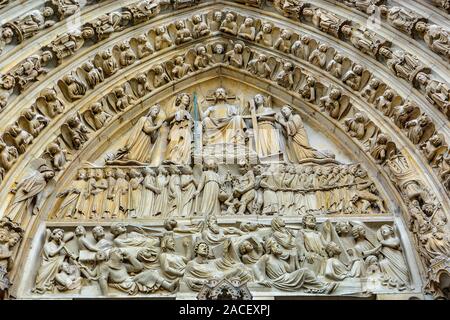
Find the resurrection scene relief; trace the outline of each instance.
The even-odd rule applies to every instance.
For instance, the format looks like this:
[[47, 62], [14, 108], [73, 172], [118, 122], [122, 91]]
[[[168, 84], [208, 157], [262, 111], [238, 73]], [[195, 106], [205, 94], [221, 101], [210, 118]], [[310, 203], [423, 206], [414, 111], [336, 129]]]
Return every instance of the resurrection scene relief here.
[[[400, 237], [389, 204], [366, 168], [319, 131], [309, 120], [301, 105], [286, 104], [271, 95], [224, 78], [185, 90], [155, 104], [146, 104], [140, 116], [128, 123], [122, 137], [110, 143], [101, 157], [79, 165], [71, 182], [56, 187], [37, 180], [46, 178], [45, 163], [37, 167], [35, 173], [18, 185], [13, 203], [8, 209], [8, 217], [14, 221], [28, 204], [21, 200], [30, 189], [45, 187], [55, 199], [40, 243], [42, 249], [37, 259], [29, 259], [30, 281], [24, 290], [29, 297], [161, 296], [194, 298], [209, 284], [227, 280], [236, 286], [246, 286], [253, 296], [282, 296], [335, 295], [367, 297], [375, 293], [405, 292], [413, 290], [411, 275]], [[60, 138], [69, 143], [81, 143], [91, 128], [67, 125]], [[112, 110], [99, 103], [99, 111], [79, 115], [92, 128], [111, 117]], [[353, 119], [347, 119], [348, 127], [357, 126]]]

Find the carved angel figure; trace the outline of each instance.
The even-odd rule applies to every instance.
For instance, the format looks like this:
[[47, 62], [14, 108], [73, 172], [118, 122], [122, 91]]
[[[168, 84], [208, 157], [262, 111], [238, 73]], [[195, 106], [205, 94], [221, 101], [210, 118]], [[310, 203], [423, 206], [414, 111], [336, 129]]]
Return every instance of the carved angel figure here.
[[361, 89], [361, 85], [364, 69], [361, 65], [357, 64], [355, 64], [352, 68], [352, 69], [347, 72], [343, 77], [342, 81], [353, 89], [353, 90], [358, 91]]
[[177, 56], [174, 61], [174, 65], [171, 71], [174, 78], [176, 79], [180, 79], [184, 77], [186, 75], [192, 70], [192, 66], [189, 64], [185, 62], [185, 58], [182, 56]]
[[210, 30], [206, 22], [204, 22], [202, 16], [198, 14], [195, 14], [191, 19], [193, 26], [193, 36], [195, 39], [209, 35], [211, 31]]
[[407, 122], [405, 125], [405, 129], [407, 129], [407, 135], [410, 140], [415, 144], [420, 144], [426, 141], [433, 135], [435, 128], [433, 122], [427, 115], [423, 115], [418, 118]]
[[279, 38], [275, 41], [273, 46], [275, 50], [279, 50], [285, 53], [290, 53], [292, 45], [292, 35], [291, 31], [287, 30], [288, 29], [283, 29], [280, 34]]
[[357, 112], [354, 116], [353, 118], [348, 118], [344, 120], [344, 124], [347, 131], [348, 133], [349, 131], [350, 136], [356, 138], [356, 139], [361, 140], [365, 137], [366, 137], [367, 127], [369, 123], [369, 118], [368, 120], [367, 116], [360, 112]]
[[369, 149], [370, 155], [374, 158], [377, 163], [381, 164], [392, 157], [393, 154], [396, 150], [396, 146], [389, 139], [385, 134], [380, 133], [373, 141], [372, 145]]
[[294, 68], [293, 64], [289, 62], [286, 62], [282, 64], [282, 68], [275, 78], [278, 84], [279, 85], [289, 90], [291, 90], [294, 85]]
[[153, 71], [154, 75], [152, 83], [154, 88], [157, 88], [171, 81], [164, 68], [160, 65], [157, 65], [152, 68], [152, 73]]
[[191, 31], [187, 28], [185, 22], [182, 20], [180, 20], [175, 23], [176, 33], [175, 44], [179, 45], [190, 41], [193, 39]]
[[134, 40], [136, 48], [136, 55], [138, 59], [141, 59], [146, 57], [154, 53], [154, 51], [153, 47], [145, 34], [141, 34], [136, 38], [132, 39], [132, 41]]
[[74, 76], [70, 74], [67, 74], [63, 76], [63, 78], [59, 81], [59, 85], [66, 97], [70, 101], [74, 101], [82, 98], [85, 94], [87, 90], [87, 88], [85, 84], [79, 80]]
[[226, 12], [225, 18], [222, 22], [220, 26], [220, 31], [234, 35], [237, 35], [238, 31], [238, 28], [237, 23], [236, 23], [234, 14], [230, 12], [228, 12], [227, 14]]
[[212, 62], [212, 57], [207, 51], [206, 47], [204, 45], [200, 45], [196, 47], [196, 55], [194, 60], [193, 65], [196, 70], [208, 67]]
[[81, 67], [81, 70], [86, 73], [85, 76], [87, 82], [91, 88], [94, 88], [99, 84], [104, 81], [104, 74], [102, 69], [100, 68], [96, 68], [94, 64], [89, 61], [84, 63]]
[[108, 50], [103, 51], [101, 54], [96, 56], [97, 66], [98, 67], [102, 69], [106, 77], [109, 77], [113, 75], [119, 70], [119, 66], [115, 58], [112, 53], [112, 51], [108, 49]]
[[346, 98], [342, 96], [342, 91], [338, 88], [332, 88], [329, 93], [329, 94], [321, 98], [320, 101], [321, 110], [326, 112], [334, 119], [339, 119], [347, 112], [349, 107], [349, 103]]
[[244, 49], [243, 44], [239, 43], [235, 43], [233, 49], [227, 52], [225, 56], [229, 64], [237, 68], [242, 68], [244, 65], [244, 60], [243, 55]]
[[64, 111], [64, 105], [62, 101], [58, 97], [56, 90], [53, 88], [48, 88], [43, 90], [40, 94], [39, 98], [37, 98], [35, 105], [38, 110], [43, 114], [48, 116], [49, 118], [53, 118], [60, 114]]
[[328, 64], [326, 68], [326, 70], [330, 73], [335, 77], [339, 79], [342, 77], [342, 71], [343, 67], [344, 57], [342, 54], [338, 53], [336, 53], [333, 58]]
[[[40, 294], [47, 292], [52, 292], [59, 282], [66, 282], [62, 279], [58, 278], [59, 273], [65, 263], [70, 261], [72, 266], [75, 262], [76, 256], [66, 248], [66, 243], [74, 237], [74, 233], [66, 233], [61, 229], [57, 228], [53, 230], [47, 229], [46, 234], [46, 241], [44, 245], [42, 256], [42, 262], [37, 274], [34, 287], [33, 292]], [[78, 277], [78, 283], [74, 286], [75, 288], [81, 284], [81, 278]]]
[[37, 160], [31, 164], [30, 174], [21, 180], [11, 192], [15, 195], [6, 210], [5, 215], [15, 222], [20, 223], [22, 227], [26, 229], [32, 217], [39, 214], [44, 201], [48, 195], [52, 192], [53, 186], [53, 179], [56, 173], [42, 160]]
[[38, 113], [32, 108], [28, 108], [21, 113], [23, 114], [19, 118], [19, 123], [22, 127], [24, 129], [28, 132], [35, 138], [39, 135], [42, 130], [47, 126], [50, 121], [48, 118]]
[[273, 34], [272, 36], [273, 27], [271, 23], [267, 22], [263, 23], [260, 31], [256, 34], [255, 41], [259, 44], [261, 44], [268, 47], [272, 47], [273, 45]]
[[110, 121], [112, 115], [106, 112], [102, 104], [98, 102], [96, 102], [90, 107], [89, 111], [84, 114], [84, 118], [89, 125], [95, 130], [99, 130], [104, 127], [105, 124]]
[[167, 28], [164, 26], [159, 26], [159, 27], [155, 29], [155, 34], [156, 34], [154, 42], [155, 50], [158, 51], [171, 46], [173, 45], [173, 41], [167, 31]]
[[88, 134], [89, 132], [86, 126], [82, 123], [81, 119], [78, 114], [77, 114], [70, 117], [67, 121], [62, 131], [63, 137], [70, 147], [71, 146], [76, 150], [80, 150], [83, 144], [89, 140]]
[[445, 152], [447, 151], [448, 147], [442, 134], [435, 134], [430, 137], [427, 141], [421, 144], [420, 147], [423, 151], [429, 163], [434, 167], [439, 163], [443, 161]]
[[239, 28], [238, 32], [238, 36], [250, 41], [254, 41], [256, 36], [256, 29], [254, 25], [254, 20], [251, 18], [246, 18], [243, 23]]
[[9, 170], [16, 161], [19, 155], [19, 153], [15, 146], [8, 146], [1, 138], [0, 140], [0, 168], [4, 168], [5, 172]]
[[269, 78], [272, 72], [272, 70], [268, 62], [268, 59], [266, 55], [262, 54], [260, 54], [248, 63], [248, 70], [259, 77], [265, 78]]
[[61, 147], [57, 142], [52, 142], [47, 146], [46, 151], [44, 154], [44, 157], [48, 158], [52, 165], [56, 172], [57, 171], [61, 171], [64, 167], [66, 164], [68, 160], [67, 155], [67, 150], [62, 148]]
[[393, 100], [395, 95], [394, 91], [390, 89], [387, 89], [383, 94], [382, 96], [378, 97], [375, 101], [375, 107], [379, 110], [386, 116], [391, 117], [394, 108], [393, 104]]
[[34, 138], [30, 133], [19, 127], [20, 126], [16, 123], [8, 127], [3, 135], [3, 139], [8, 143], [16, 148], [19, 154], [24, 154], [27, 148], [32, 142]]
[[327, 53], [330, 47], [326, 44], [320, 44], [319, 47], [314, 50], [309, 57], [308, 61], [314, 65], [323, 69], [324, 68], [326, 67], [327, 57]]

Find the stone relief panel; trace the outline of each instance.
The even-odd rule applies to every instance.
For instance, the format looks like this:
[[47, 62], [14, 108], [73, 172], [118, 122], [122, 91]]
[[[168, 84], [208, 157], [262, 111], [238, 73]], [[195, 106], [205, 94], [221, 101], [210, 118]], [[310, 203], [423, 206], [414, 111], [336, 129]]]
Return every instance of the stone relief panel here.
[[298, 223], [288, 223], [280, 217], [258, 221], [247, 220], [221, 224], [213, 214], [199, 220], [183, 223], [170, 219], [156, 225], [149, 226], [118, 222], [108, 225], [65, 227], [51, 227], [47, 229], [41, 255], [35, 266], [33, 286], [27, 289], [27, 297], [46, 297], [151, 296], [169, 296], [175, 295], [193, 296], [211, 281], [225, 279], [247, 285], [253, 295], [263, 294], [284, 295], [293, 293], [297, 295], [346, 294], [366, 296], [371, 293], [390, 292], [401, 292], [411, 290], [411, 276], [395, 226], [392, 222], [367, 223], [351, 220], [342, 220], [333, 222], [329, 220], [317, 221], [314, 215], [307, 214]]

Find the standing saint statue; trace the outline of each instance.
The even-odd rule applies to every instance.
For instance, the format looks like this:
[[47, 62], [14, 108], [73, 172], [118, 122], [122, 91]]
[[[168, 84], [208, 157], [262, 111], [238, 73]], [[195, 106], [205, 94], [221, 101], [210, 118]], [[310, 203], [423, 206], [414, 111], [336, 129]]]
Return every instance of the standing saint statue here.
[[109, 162], [109, 164], [134, 164], [139, 165], [152, 162], [152, 157], [158, 152], [157, 145], [158, 147], [157, 139], [160, 139], [160, 130], [163, 125], [164, 127], [164, 116], [160, 105], [156, 104], [150, 108], [148, 114], [143, 117], [141, 117], [134, 127], [130, 134], [125, 146], [118, 150], [118, 151]]
[[199, 208], [197, 211], [199, 214], [207, 216], [212, 215], [219, 215], [221, 211], [221, 207], [219, 198], [220, 188], [220, 177], [218, 173], [218, 165], [215, 163], [207, 163], [200, 179], [199, 185], [196, 194], [197, 198], [201, 193], [202, 195], [201, 203], [199, 201]]
[[275, 117], [276, 113], [270, 105], [270, 100], [266, 99], [263, 95], [258, 94], [249, 102], [252, 115], [253, 128], [255, 133], [256, 147], [256, 151], [259, 157], [265, 158], [268, 157], [281, 154], [281, 143], [279, 132], [276, 126], [276, 119]]
[[170, 129], [168, 139], [168, 143], [166, 151], [166, 162], [174, 164], [183, 165], [189, 164], [191, 160], [191, 147], [193, 139], [193, 135], [192, 131], [193, 125], [193, 120], [189, 110], [191, 102], [191, 98], [189, 94], [185, 93], [181, 93], [176, 97], [175, 104], [175, 113], [165, 121], [170, 122]]

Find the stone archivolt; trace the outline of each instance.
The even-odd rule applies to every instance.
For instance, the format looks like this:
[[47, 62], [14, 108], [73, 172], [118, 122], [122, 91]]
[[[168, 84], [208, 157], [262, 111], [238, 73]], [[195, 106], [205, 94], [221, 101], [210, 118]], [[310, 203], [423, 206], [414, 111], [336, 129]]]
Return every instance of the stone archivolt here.
[[[212, 10], [160, 24], [94, 53], [39, 94], [34, 104], [21, 111], [20, 116], [6, 127], [0, 141], [0, 180], [10, 181], [16, 161], [22, 161], [34, 144], [54, 133], [39, 157], [28, 166], [31, 173], [14, 187], [5, 214], [28, 233], [36, 226], [35, 215], [48, 215], [54, 225], [66, 221], [80, 221], [79, 231], [51, 228], [44, 246], [42, 265], [33, 267], [37, 272], [35, 294], [45, 293], [95, 295], [117, 294], [117, 290], [131, 294], [146, 294], [188, 289], [198, 291], [203, 282], [196, 267], [206, 267], [205, 276], [239, 277], [241, 281], [272, 287], [280, 291], [303, 290], [308, 293], [360, 293], [367, 290], [367, 278], [371, 279], [373, 292], [384, 292], [384, 287], [410, 291], [411, 278], [396, 235], [388, 218], [384, 227], [368, 222], [365, 229], [378, 230], [379, 239], [368, 240], [376, 250], [373, 258], [368, 256], [342, 261], [349, 254], [344, 244], [333, 238], [338, 228], [325, 221], [322, 226], [323, 247], [318, 254], [305, 247], [285, 253], [273, 227], [281, 221], [272, 219], [272, 236], [254, 245], [263, 247], [255, 263], [234, 254], [241, 249], [234, 240], [250, 232], [252, 238], [261, 237], [256, 226], [250, 231], [235, 226], [237, 234], [210, 250], [221, 253], [214, 257], [202, 254], [212, 245], [199, 226], [162, 229], [161, 225], [146, 235], [141, 229], [137, 248], [114, 249], [115, 230], [106, 250], [96, 250], [91, 236], [83, 235], [81, 225], [92, 221], [122, 219], [157, 219], [206, 216], [207, 220], [214, 216], [270, 215], [274, 213], [287, 216], [289, 226], [301, 215], [304, 226], [292, 237], [300, 239], [308, 230], [313, 215], [351, 213], [355, 215], [384, 213], [383, 201], [370, 178], [352, 184], [357, 166], [336, 163], [328, 153], [312, 148], [296, 127], [301, 119], [283, 120], [283, 109], [271, 109], [271, 97], [234, 97], [218, 92], [204, 98], [217, 104], [202, 106], [196, 94], [179, 93], [172, 106], [154, 105], [136, 126], [127, 143], [108, 156], [104, 165], [83, 167], [72, 187], [59, 190], [61, 199], [51, 213], [47, 211], [46, 202], [53, 190], [55, 182], [66, 175], [66, 170], [83, 161], [82, 152], [105, 131], [137, 108], [146, 109], [146, 101], [166, 89], [215, 70], [237, 72], [274, 90], [297, 98], [346, 133], [390, 179], [403, 200], [403, 213], [427, 274], [426, 291], [444, 297], [447, 289], [441, 287], [440, 278], [446, 271], [450, 249], [445, 207], [434, 194], [433, 180], [438, 177], [445, 190], [450, 191], [449, 155], [446, 140], [447, 130], [426, 105], [421, 109], [415, 98], [406, 101], [396, 92], [397, 82], [388, 83], [362, 63], [341, 53], [321, 35], [317, 38], [292, 32], [290, 28], [239, 11]], [[316, 5], [275, 1], [274, 7], [289, 18], [312, 26], [334, 38], [347, 41], [361, 53], [382, 63], [395, 75], [424, 94], [428, 101], [448, 116], [449, 98], [448, 85], [438, 80], [418, 56], [398, 48], [382, 37]], [[106, 40], [114, 33], [149, 20], [168, 4], [152, 1], [137, 1], [123, 8], [120, 13], [110, 13], [84, 24], [80, 31], [71, 31], [12, 68], [3, 76], [1, 97], [5, 114], [20, 103], [12, 96], [23, 95], [44, 82], [54, 59], [62, 65], [95, 40]], [[224, 161], [213, 146], [218, 144], [240, 164], [262, 162], [261, 171], [272, 172], [274, 158], [281, 156], [283, 176], [293, 176], [291, 183], [282, 182], [281, 192], [269, 183], [228, 197], [204, 190], [206, 181], [230, 180], [235, 191], [246, 175], [218, 175], [209, 161]], [[432, 51], [448, 59], [448, 32], [403, 9], [376, 1], [342, 1], [367, 13], [378, 5], [389, 25], [414, 37], [420, 35]], [[186, 254], [170, 253], [187, 266], [175, 278], [145, 269], [160, 268], [163, 232], [174, 231], [177, 244], [180, 234], [192, 234], [191, 239], [182, 242]], [[52, 25], [49, 10], [41, 10], [29, 30], [23, 27], [29, 15], [4, 26], [2, 36], [8, 36], [8, 27], [16, 31], [19, 42]], [[163, 213], [164, 198], [143, 181], [154, 171], [167, 178], [167, 185], [164, 193], [173, 209]], [[189, 213], [179, 208], [183, 198], [175, 192], [184, 176], [193, 187]], [[62, 20], [80, 10], [76, 1], [51, 1]], [[270, 131], [275, 123], [279, 126], [287, 149], [276, 150], [275, 138], [261, 138], [260, 129]], [[19, 240], [5, 243], [2, 250], [19, 259], [25, 259], [18, 251]], [[293, 263], [283, 278], [266, 270], [287, 262]], [[159, 154], [149, 147], [165, 135], [168, 152]], [[154, 193], [154, 210], [143, 210], [144, 191]], [[324, 171], [330, 176], [309, 187], [302, 175], [325, 176]], [[359, 265], [380, 269], [377, 278], [357, 271]], [[421, 170], [435, 171], [430, 178], [417, 174], [417, 163], [422, 163]], [[275, 193], [274, 211], [270, 211], [270, 195], [265, 198], [265, 191]], [[92, 257], [84, 260], [80, 242], [86, 247]], [[266, 175], [253, 173], [254, 181], [271, 179]], [[92, 96], [100, 88], [107, 88], [98, 99]], [[262, 2], [241, 1], [256, 7], [262, 6]], [[202, 174], [191, 162], [204, 164]], [[347, 223], [357, 229], [359, 217]], [[186, 5], [180, 1], [174, 1], [175, 10]], [[332, 181], [333, 171], [341, 173], [339, 179]], [[295, 206], [293, 199], [300, 199], [305, 206]], [[182, 141], [182, 137], [194, 140], [194, 145]], [[289, 144], [297, 144], [301, 149], [290, 150]], [[85, 241], [76, 242], [72, 231]], [[120, 271], [111, 271], [111, 265], [120, 266]], [[118, 194], [114, 202], [107, 194]], [[132, 140], [133, 132], [143, 137]], [[411, 155], [415, 147], [421, 156]], [[237, 272], [243, 262], [247, 267]], [[304, 258], [291, 256], [295, 252]]]

